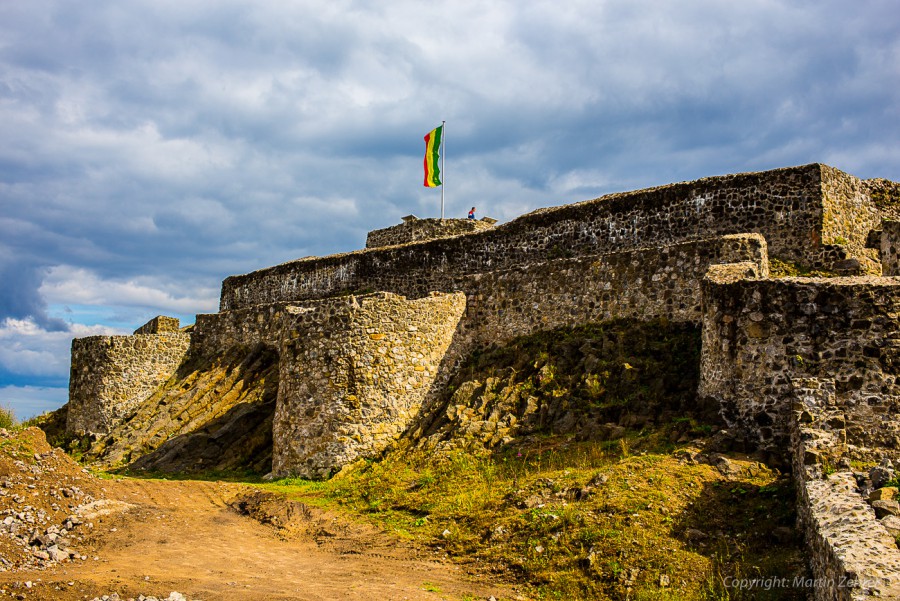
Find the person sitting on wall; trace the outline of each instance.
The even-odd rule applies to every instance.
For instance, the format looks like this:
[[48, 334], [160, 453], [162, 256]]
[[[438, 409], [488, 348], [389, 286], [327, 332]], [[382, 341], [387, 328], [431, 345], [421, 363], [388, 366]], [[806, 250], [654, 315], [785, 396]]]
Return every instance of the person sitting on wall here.
[[469, 212], [468, 215], [468, 219], [474, 220], [475, 218], [475, 214], [476, 208], [473, 206]]

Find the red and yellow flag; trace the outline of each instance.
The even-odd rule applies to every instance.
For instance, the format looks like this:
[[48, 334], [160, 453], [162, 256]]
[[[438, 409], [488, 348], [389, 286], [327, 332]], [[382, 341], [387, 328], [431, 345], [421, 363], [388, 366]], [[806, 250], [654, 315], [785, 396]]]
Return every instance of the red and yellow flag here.
[[435, 128], [424, 137], [426, 148], [424, 160], [424, 187], [436, 187], [441, 185], [440, 175], [439, 160], [442, 138], [443, 125]]

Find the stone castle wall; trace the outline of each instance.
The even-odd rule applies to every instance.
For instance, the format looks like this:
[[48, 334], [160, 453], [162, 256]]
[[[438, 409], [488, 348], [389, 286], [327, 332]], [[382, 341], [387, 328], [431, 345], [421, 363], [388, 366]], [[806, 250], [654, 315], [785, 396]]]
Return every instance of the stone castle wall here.
[[[223, 283], [220, 309], [229, 310], [260, 304], [306, 300], [355, 291], [381, 290], [381, 282], [404, 279], [423, 282], [423, 289], [446, 290], [446, 282], [451, 278], [508, 269], [556, 258], [571, 258], [666, 245], [729, 234], [758, 233], [765, 237], [771, 256], [809, 266], [847, 268], [854, 258], [865, 268], [873, 269], [868, 257], [874, 252], [864, 248], [870, 230], [872, 206], [859, 180], [834, 169], [815, 164], [760, 173], [722, 176], [634, 192], [615, 194], [590, 201], [538, 210], [487, 231], [411, 245], [371, 249], [322, 258], [301, 259], [241, 276], [228, 277]], [[861, 255], [853, 257], [847, 248], [857, 250]]]
[[414, 219], [391, 227], [370, 231], [367, 236], [366, 248], [373, 248], [406, 244], [451, 237], [490, 229], [492, 224], [484, 221], [469, 219]]
[[[440, 285], [459, 291], [466, 302], [466, 312], [454, 321], [452, 343], [442, 351], [439, 371], [432, 376], [438, 384], [422, 390], [424, 402], [431, 403], [439, 396], [440, 384], [451, 376], [454, 364], [473, 350], [543, 330], [619, 318], [662, 318], [699, 323], [701, 318], [700, 282], [711, 264], [732, 263], [760, 278], [769, 274], [765, 242], [760, 235], [727, 236], [667, 246], [570, 259], [556, 259], [508, 270], [453, 278]], [[375, 303], [370, 297], [349, 295], [325, 299], [261, 305], [209, 315], [198, 315], [193, 334], [192, 353], [209, 357], [233, 347], [261, 344], [281, 352], [281, 384], [275, 432], [299, 429], [297, 415], [306, 415], [297, 408], [310, 399], [287, 402], [298, 395], [293, 391], [320, 386], [310, 380], [317, 373], [305, 354], [307, 341], [323, 339], [328, 345], [353, 347], [347, 338], [363, 312], [353, 305], [367, 298], [365, 307], [391, 307], [393, 321], [415, 323], [416, 317], [403, 318], [392, 302]], [[353, 454], [336, 443], [316, 452], [312, 465], [300, 457], [314, 449], [312, 433], [321, 423], [303, 425], [304, 436], [276, 436], [282, 450], [276, 453], [280, 474], [300, 469], [305, 474], [326, 472]], [[437, 303], [428, 293], [429, 282], [390, 273], [376, 284], [381, 291], [423, 300], [429, 307]], [[372, 431], [366, 427], [371, 415], [364, 416], [353, 426], [348, 420], [341, 428], [361, 431], [357, 453], [371, 448]], [[332, 349], [331, 360], [346, 362], [351, 360]], [[403, 301], [411, 308], [418, 301]], [[341, 399], [331, 399], [337, 408]], [[291, 450], [286, 440], [295, 440]]]
[[143, 334], [131, 336], [96, 336], [76, 339], [72, 342], [67, 431], [76, 434], [103, 434], [125, 417], [173, 374], [183, 360], [190, 343], [190, 335], [176, 332], [157, 334]]
[[887, 276], [896, 276], [900, 275], [900, 221], [886, 220], [882, 224], [882, 229], [880, 237], [880, 256], [882, 267], [882, 275]]
[[900, 364], [900, 331], [896, 325], [900, 309], [900, 279], [868, 277], [838, 278], [794, 278], [759, 280], [721, 281], [713, 273], [703, 284], [704, 312], [700, 394], [720, 403], [725, 419], [754, 444], [776, 450], [787, 448], [793, 378], [828, 377], [835, 379], [838, 404], [848, 408], [847, 443], [862, 457], [868, 445], [900, 452], [900, 424], [893, 417], [900, 408], [900, 385], [897, 375]]
[[900, 599], [900, 551], [893, 537], [858, 490], [858, 483], [852, 470], [839, 467], [848, 450], [844, 425], [847, 410], [836, 401], [835, 381], [830, 379], [807, 378], [793, 380], [793, 397], [790, 423], [793, 472], [798, 494], [798, 522], [803, 530], [809, 555], [813, 581], [812, 598], [818, 601], [861, 601], [865, 599]]
[[133, 332], [134, 335], [147, 334], [176, 333], [180, 331], [180, 324], [179, 319], [166, 316], [157, 316]]
[[274, 423], [273, 472], [278, 475], [298, 475], [314, 478], [327, 477], [359, 457], [372, 457], [401, 435], [418, 412], [433, 382], [465, 308], [465, 296], [461, 294], [435, 295], [413, 300], [391, 294], [381, 293], [358, 297], [341, 298], [316, 303], [312, 306], [290, 308], [281, 348], [278, 402]]
[[[900, 277], [769, 278], [769, 256], [810, 268], [825, 268], [841, 273], [900, 274], [900, 229], [896, 207], [900, 185], [880, 180], [863, 182], [835, 169], [817, 164], [759, 173], [724, 176], [622, 194], [534, 212], [494, 229], [464, 220], [420, 220], [373, 232], [364, 251], [296, 261], [224, 280], [219, 314], [198, 316], [191, 335], [178, 331], [177, 320], [158, 317], [128, 337], [93, 337], [73, 341], [68, 430], [73, 433], [106, 432], [175, 372], [187, 356], [214, 358], [234, 347], [268, 346], [267, 357], [278, 357], [278, 397], [273, 426], [273, 472], [325, 478], [351, 461], [379, 453], [403, 432], [415, 434], [441, 397], [444, 384], [471, 351], [539, 331], [622, 318], [668, 320], [702, 324], [701, 397], [718, 402], [732, 434], [781, 458], [792, 454], [803, 521], [816, 575], [830, 583], [870, 569], [866, 547], [885, 549], [891, 560], [871, 573], [883, 591], [894, 594], [899, 563], [882, 531], [873, 530], [847, 473], [825, 478], [822, 468], [828, 461], [900, 459]], [[866, 591], [816, 587], [817, 598], [865, 598]]]
[[882, 214], [870, 196], [870, 189], [865, 182], [844, 173], [830, 166], [822, 165], [822, 188], [823, 196], [822, 235], [823, 255], [830, 257], [831, 268], [840, 271], [852, 271], [852, 262], [859, 261], [865, 273], [879, 274], [878, 251], [866, 248], [867, 232], [881, 228]]

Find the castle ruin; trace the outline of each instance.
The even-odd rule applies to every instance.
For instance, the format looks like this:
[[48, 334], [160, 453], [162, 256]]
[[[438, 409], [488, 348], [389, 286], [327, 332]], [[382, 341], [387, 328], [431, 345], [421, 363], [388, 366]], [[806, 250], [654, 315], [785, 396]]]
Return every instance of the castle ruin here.
[[[823, 599], [900, 595], [900, 550], [852, 485], [849, 461], [900, 461], [900, 277], [900, 185], [883, 180], [861, 180], [826, 165], [816, 164], [762, 172], [713, 177], [537, 210], [499, 226], [463, 220], [415, 220], [370, 233], [365, 250], [297, 260], [223, 281], [219, 313], [198, 316], [190, 332], [161, 317], [128, 337], [102, 336], [74, 340], [67, 428], [71, 434], [93, 436], [96, 456], [114, 463], [147, 464], [162, 455], [186, 468], [198, 468], [242, 450], [269, 448], [272, 456], [254, 461], [281, 476], [328, 477], [359, 458], [372, 458], [439, 408], [442, 388], [464, 357], [478, 349], [540, 331], [624, 318], [692, 323], [702, 330], [700, 399], [717, 403], [732, 437], [794, 465], [801, 516], [816, 576], [842, 582], [837, 576], [857, 575], [860, 586], [817, 590]], [[819, 277], [769, 277], [775, 265]]]

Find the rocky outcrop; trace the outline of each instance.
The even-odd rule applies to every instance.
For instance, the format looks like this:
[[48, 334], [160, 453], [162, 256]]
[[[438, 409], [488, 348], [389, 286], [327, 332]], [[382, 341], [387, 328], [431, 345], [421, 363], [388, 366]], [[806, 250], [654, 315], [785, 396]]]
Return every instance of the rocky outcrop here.
[[693, 325], [662, 320], [649, 321], [623, 320], [607, 323], [557, 329], [520, 337], [500, 346], [468, 356], [445, 389], [440, 410], [429, 412], [426, 423], [410, 430], [407, 438], [427, 449], [443, 451], [459, 448], [475, 451], [497, 447], [531, 435], [570, 434], [582, 440], [604, 440], [622, 437], [627, 429], [650, 424], [667, 424], [691, 414], [708, 424], [717, 422], [717, 406], [703, 410], [696, 397], [699, 374], [700, 330]]

